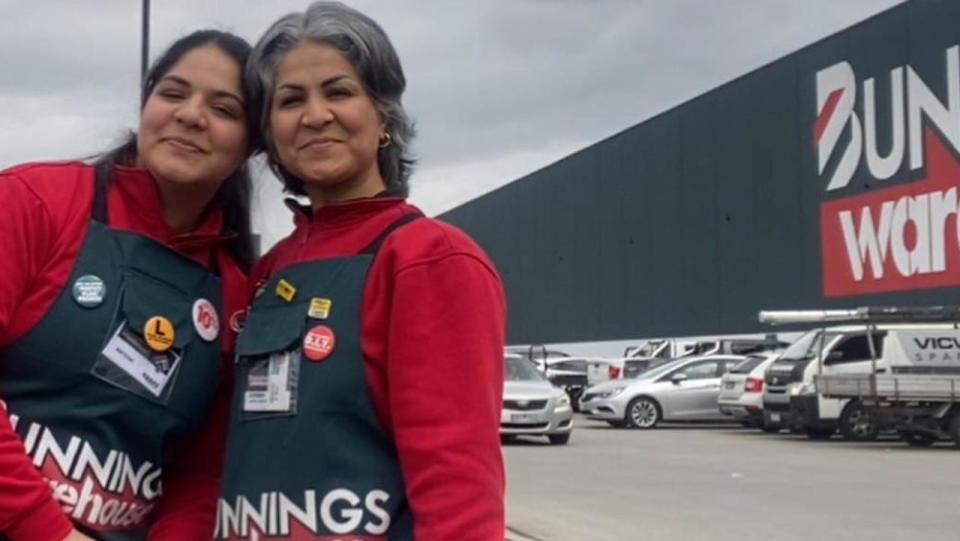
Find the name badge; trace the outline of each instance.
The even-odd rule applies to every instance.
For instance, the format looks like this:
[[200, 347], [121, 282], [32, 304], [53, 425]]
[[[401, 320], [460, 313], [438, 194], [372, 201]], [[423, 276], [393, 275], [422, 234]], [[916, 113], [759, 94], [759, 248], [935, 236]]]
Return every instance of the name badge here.
[[253, 413], [282, 413], [293, 414], [296, 409], [296, 393], [299, 368], [299, 352], [295, 351], [273, 353], [268, 357], [250, 361], [243, 398], [243, 411]]
[[160, 397], [167, 388], [179, 365], [181, 358], [180, 354], [173, 350], [159, 352], [151, 349], [145, 344], [143, 339], [124, 322], [119, 327], [103, 348], [101, 356], [136, 382], [146, 391], [155, 397]]

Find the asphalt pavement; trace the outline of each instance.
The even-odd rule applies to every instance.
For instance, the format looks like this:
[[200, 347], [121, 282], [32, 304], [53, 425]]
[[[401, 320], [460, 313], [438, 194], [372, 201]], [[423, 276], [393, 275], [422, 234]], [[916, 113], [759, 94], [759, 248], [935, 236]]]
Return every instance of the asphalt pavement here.
[[503, 446], [507, 472], [507, 540], [514, 541], [798, 540], [960, 540], [960, 450], [948, 441], [929, 448], [910, 448], [893, 437], [870, 443], [851, 443], [840, 440], [812, 441], [801, 435], [769, 435], [731, 425], [669, 425], [649, 430], [615, 429], [579, 416], [571, 441], [567, 446], [550, 446], [545, 439], [525, 438]]

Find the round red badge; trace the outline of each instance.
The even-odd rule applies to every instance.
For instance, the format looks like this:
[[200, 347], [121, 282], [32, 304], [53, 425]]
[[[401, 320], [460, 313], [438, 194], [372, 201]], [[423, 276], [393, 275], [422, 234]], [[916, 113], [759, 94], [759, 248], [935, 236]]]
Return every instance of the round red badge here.
[[304, 338], [303, 345], [303, 350], [304, 354], [309, 360], [316, 361], [321, 361], [327, 358], [333, 351], [335, 344], [335, 336], [332, 330], [328, 326], [320, 325], [309, 330]]
[[204, 298], [201, 298], [196, 300], [193, 306], [193, 321], [194, 327], [198, 335], [205, 341], [210, 342], [216, 339], [219, 334], [220, 328], [219, 318], [215, 307], [210, 301]]

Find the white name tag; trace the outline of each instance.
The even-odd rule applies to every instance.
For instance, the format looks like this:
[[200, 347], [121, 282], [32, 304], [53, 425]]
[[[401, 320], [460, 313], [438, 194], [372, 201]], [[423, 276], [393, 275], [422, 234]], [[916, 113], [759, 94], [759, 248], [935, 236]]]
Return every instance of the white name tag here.
[[155, 396], [159, 397], [167, 386], [176, 370], [180, 360], [180, 355], [171, 350], [163, 353], [154, 352], [141, 343], [136, 334], [129, 330], [126, 323], [123, 323], [107, 343], [103, 350], [102, 355], [140, 384], [149, 392]]
[[296, 360], [290, 352], [272, 354], [269, 358], [252, 361], [247, 377], [246, 388], [244, 393], [243, 410], [249, 412], [290, 412], [293, 405], [293, 391], [291, 383], [291, 367]]

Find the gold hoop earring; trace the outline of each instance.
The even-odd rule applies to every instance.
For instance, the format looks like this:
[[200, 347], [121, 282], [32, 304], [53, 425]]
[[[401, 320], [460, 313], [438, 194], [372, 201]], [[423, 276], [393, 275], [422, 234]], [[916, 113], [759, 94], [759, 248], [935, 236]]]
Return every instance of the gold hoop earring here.
[[379, 148], [383, 149], [389, 146], [392, 142], [392, 137], [389, 132], [384, 132], [380, 139]]

